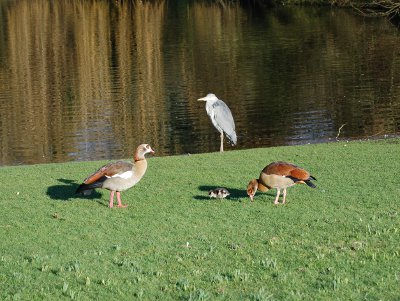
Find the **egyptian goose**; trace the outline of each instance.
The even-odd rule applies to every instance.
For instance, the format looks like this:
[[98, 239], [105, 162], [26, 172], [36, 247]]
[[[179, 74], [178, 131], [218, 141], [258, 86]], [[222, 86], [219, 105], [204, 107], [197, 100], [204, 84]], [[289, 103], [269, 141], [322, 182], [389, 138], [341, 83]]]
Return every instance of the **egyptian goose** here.
[[254, 179], [250, 181], [247, 187], [247, 193], [252, 201], [254, 201], [254, 196], [257, 190], [257, 189], [263, 192], [269, 191], [267, 190], [275, 188], [277, 189], [277, 194], [275, 199], [274, 204], [279, 204], [278, 200], [280, 195], [280, 190], [283, 189], [283, 199], [282, 203], [285, 204], [286, 202], [286, 189], [296, 184], [306, 184], [310, 187], [313, 188], [317, 187], [310, 180], [316, 180], [316, 177], [311, 176], [309, 172], [293, 164], [279, 161], [271, 163], [262, 170], [260, 174], [259, 179]]
[[220, 199], [225, 198], [230, 195], [229, 191], [225, 188], [216, 188], [214, 189], [209, 191], [208, 194], [210, 198], [218, 198]]
[[223, 152], [223, 142], [224, 132], [227, 137], [232, 145], [236, 145], [237, 141], [237, 136], [235, 130], [235, 125], [233, 117], [231, 112], [228, 106], [221, 100], [217, 98], [215, 94], [210, 93], [206, 96], [197, 100], [200, 101], [206, 101], [206, 110], [209, 117], [211, 121], [214, 126], [220, 133], [221, 144], [220, 145], [220, 152]]
[[119, 161], [110, 163], [105, 165], [95, 172], [87, 177], [77, 189], [76, 193], [82, 193], [86, 195], [90, 194], [94, 188], [102, 188], [110, 190], [109, 208], [113, 208], [114, 199], [114, 195], [116, 192], [118, 207], [128, 207], [122, 204], [120, 193], [132, 187], [139, 182], [145, 173], [147, 168], [147, 163], [145, 155], [149, 153], [154, 154], [154, 151], [149, 144], [140, 144], [136, 150], [134, 156], [134, 163]]

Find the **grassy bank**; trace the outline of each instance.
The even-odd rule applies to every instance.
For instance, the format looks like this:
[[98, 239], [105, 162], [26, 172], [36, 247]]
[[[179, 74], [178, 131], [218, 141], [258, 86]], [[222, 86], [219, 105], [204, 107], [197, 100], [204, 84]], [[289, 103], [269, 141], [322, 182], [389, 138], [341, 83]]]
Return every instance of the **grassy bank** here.
[[[150, 158], [148, 172], [137, 186], [122, 195], [124, 202], [129, 204], [128, 209], [108, 209], [108, 191], [98, 191], [90, 199], [77, 197], [72, 194], [81, 180], [103, 162], [56, 164], [0, 168], [1, 183], [0, 240], [0, 300], [130, 300], [134, 299], [155, 300], [398, 300], [400, 296], [400, 189], [398, 176], [400, 139], [365, 142], [338, 143], [258, 149], [199, 155]], [[316, 190], [301, 184], [288, 190], [288, 205], [273, 206], [274, 191], [256, 194], [254, 205], [245, 196], [245, 186], [267, 163], [277, 160], [292, 161], [310, 170], [318, 180]], [[207, 190], [217, 186], [227, 187], [232, 193], [229, 199], [219, 201], [207, 199]]]

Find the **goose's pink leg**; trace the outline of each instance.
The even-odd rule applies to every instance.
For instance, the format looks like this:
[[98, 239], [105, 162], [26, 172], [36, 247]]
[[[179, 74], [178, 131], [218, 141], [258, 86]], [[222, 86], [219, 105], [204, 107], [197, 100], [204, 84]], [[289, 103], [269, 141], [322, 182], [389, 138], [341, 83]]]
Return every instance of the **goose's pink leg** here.
[[110, 194], [109, 204], [109, 208], [113, 208], [114, 196], [115, 191], [111, 191]]
[[116, 193], [117, 197], [118, 207], [123, 208], [127, 207], [129, 205], [122, 205], [121, 196], [121, 194], [118, 190]]
[[282, 204], [285, 204], [286, 202], [286, 191], [287, 193], [286, 189], [286, 187], [283, 191], [283, 200]]
[[279, 204], [279, 200], [278, 202], [280, 194], [280, 190], [281, 189], [277, 188], [277, 193], [274, 203], [275, 205]]

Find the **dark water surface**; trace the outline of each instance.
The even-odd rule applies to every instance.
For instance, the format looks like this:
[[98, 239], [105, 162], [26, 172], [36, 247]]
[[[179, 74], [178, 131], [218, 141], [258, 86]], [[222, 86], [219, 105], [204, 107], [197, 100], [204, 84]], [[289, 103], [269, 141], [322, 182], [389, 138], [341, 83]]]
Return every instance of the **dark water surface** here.
[[308, 8], [256, 9], [235, 5], [223, 7], [198, 1], [155, 1], [132, 5], [132, 1], [54, 1], [36, 0], [0, 1], [0, 165], [8, 165], [86, 160], [129, 158], [139, 143], [151, 143], [158, 156], [219, 151], [219, 136], [206, 115], [204, 104], [195, 100], [212, 91], [229, 105], [235, 118], [239, 144], [234, 148], [226, 145], [226, 150], [324, 141], [335, 138], [342, 124], [340, 138], [365, 138], [373, 136], [400, 134], [400, 34], [389, 22], [379, 19], [365, 19], [354, 14], [351, 10], [323, 8]]

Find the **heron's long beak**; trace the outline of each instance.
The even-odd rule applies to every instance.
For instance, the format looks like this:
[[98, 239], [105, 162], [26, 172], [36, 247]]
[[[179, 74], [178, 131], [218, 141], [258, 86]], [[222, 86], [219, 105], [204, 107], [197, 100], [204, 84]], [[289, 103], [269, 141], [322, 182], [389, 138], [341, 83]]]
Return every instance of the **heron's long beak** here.
[[206, 101], [206, 97], [202, 97], [204, 98], [200, 98], [196, 101]]

